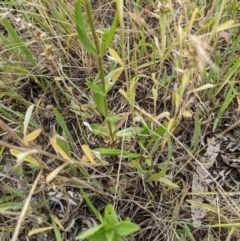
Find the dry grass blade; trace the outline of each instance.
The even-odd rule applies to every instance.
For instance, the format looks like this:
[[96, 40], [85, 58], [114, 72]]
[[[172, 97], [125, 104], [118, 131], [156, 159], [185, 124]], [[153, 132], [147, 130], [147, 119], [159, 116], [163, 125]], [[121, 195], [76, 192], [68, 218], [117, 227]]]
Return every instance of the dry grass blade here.
[[19, 218], [15, 229], [12, 237], [11, 241], [17, 241], [18, 239], [18, 235], [20, 231], [21, 226], [23, 222], [28, 208], [33, 195], [38, 183], [40, 178], [42, 174], [42, 169], [38, 174], [29, 193], [26, 200], [25, 201], [23, 208], [21, 212], [21, 214]]

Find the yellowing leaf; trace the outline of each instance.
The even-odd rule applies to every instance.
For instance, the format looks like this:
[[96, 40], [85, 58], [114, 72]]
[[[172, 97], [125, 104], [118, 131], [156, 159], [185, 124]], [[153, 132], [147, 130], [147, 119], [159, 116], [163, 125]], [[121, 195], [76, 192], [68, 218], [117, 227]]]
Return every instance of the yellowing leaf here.
[[171, 131], [174, 125], [175, 119], [173, 118], [172, 117], [168, 123], [167, 130], [168, 132], [172, 132]]
[[233, 25], [234, 24], [234, 20], [230, 20], [225, 22], [224, 23], [217, 27], [217, 31], [221, 31], [227, 29]]
[[119, 20], [122, 25], [123, 23], [123, 0], [116, 0], [117, 10], [117, 11], [119, 15]]
[[58, 153], [57, 144], [57, 139], [55, 135], [50, 139], [50, 142], [56, 153]]
[[86, 163], [89, 163], [90, 162], [87, 156], [85, 155], [84, 154], [81, 158], [82, 161]]
[[61, 223], [58, 217], [56, 216], [52, 216], [52, 217], [55, 222], [60, 228], [64, 230], [64, 228]]
[[64, 164], [58, 167], [53, 171], [49, 174], [47, 175], [46, 180], [47, 183], [51, 182], [58, 174], [68, 163], [64, 163]]
[[41, 133], [41, 129], [37, 129], [32, 132], [28, 134], [24, 137], [23, 141], [27, 143], [28, 142], [35, 140], [39, 135]]
[[175, 91], [174, 96], [175, 104], [174, 102], [175, 106], [175, 112], [177, 113], [179, 109], [181, 102], [181, 96], [176, 92]]
[[167, 187], [172, 188], [179, 188], [179, 186], [171, 181], [171, 180], [165, 177], [161, 177], [157, 180], [159, 181], [167, 186]]
[[10, 149], [10, 153], [17, 158], [17, 163], [21, 162], [23, 160], [27, 162], [31, 163], [39, 167], [40, 167], [40, 166], [39, 162], [35, 159], [29, 156], [30, 154], [37, 153], [37, 151], [36, 150], [32, 150], [24, 152], [20, 152], [20, 151], [14, 149]]
[[189, 24], [188, 25], [189, 33], [190, 33], [194, 22], [196, 18], [198, 12], [198, 8], [195, 8], [193, 12], [192, 13], [191, 19]]
[[47, 231], [53, 229], [53, 227], [51, 226], [47, 227], [34, 229], [28, 232], [28, 236], [31, 236], [35, 234]]
[[218, 212], [217, 208], [208, 204], [207, 204], [193, 200], [186, 200], [186, 201], [194, 206], [200, 207], [206, 210], [210, 211], [214, 213], [218, 213]]
[[32, 104], [27, 110], [25, 116], [23, 129], [24, 137], [26, 137], [27, 130], [28, 126], [32, 113], [34, 106], [34, 104]]
[[54, 77], [54, 81], [63, 81], [65, 79], [62, 77]]
[[122, 60], [114, 49], [110, 48], [109, 51], [110, 54], [113, 59], [122, 66], [124, 66], [124, 64]]
[[1, 158], [5, 149], [5, 146], [2, 146], [0, 150], [0, 156]]
[[238, 109], [239, 111], [240, 109], [240, 97], [237, 96], [236, 99], [237, 97]]
[[64, 151], [57, 143], [57, 138], [55, 134], [50, 140], [50, 142], [56, 153], [59, 153], [62, 157], [71, 162], [72, 160], [70, 158]]
[[[173, 118], [171, 118], [168, 123], [167, 129], [168, 130], [166, 131], [170, 133], [172, 130], [174, 125], [175, 119]], [[163, 150], [166, 144], [167, 140], [167, 136], [165, 135], [164, 134], [164, 138], [163, 138], [161, 147], [162, 149]]]
[[116, 73], [112, 76], [112, 80], [114, 84], [118, 79], [122, 73], [123, 71], [123, 67], [120, 67]]
[[215, 87], [214, 86], [213, 84], [206, 84], [204, 85], [189, 92], [189, 93], [194, 92], [199, 92], [199, 91], [211, 88]]
[[158, 92], [156, 87], [153, 87], [152, 89], [152, 93], [154, 102], [155, 104], [158, 98]]
[[190, 111], [184, 111], [182, 114], [183, 116], [188, 117], [192, 117], [192, 115]]
[[119, 77], [122, 73], [124, 68], [122, 67], [118, 67], [120, 68], [117, 68], [111, 71], [105, 78], [107, 80], [106, 83], [106, 92], [109, 92], [112, 88], [118, 79]]
[[96, 162], [95, 163], [94, 158], [88, 145], [82, 145], [81, 147], [84, 153], [90, 162], [95, 164]]
[[130, 101], [127, 94], [123, 89], [119, 89], [119, 93], [123, 95], [125, 98], [126, 99], [129, 101]]

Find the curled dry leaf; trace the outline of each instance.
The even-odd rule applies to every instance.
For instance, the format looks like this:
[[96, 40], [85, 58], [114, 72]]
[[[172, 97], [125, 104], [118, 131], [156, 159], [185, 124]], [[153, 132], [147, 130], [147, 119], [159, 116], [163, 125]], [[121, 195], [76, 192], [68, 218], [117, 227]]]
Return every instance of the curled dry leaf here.
[[52, 230], [54, 228], [51, 226], [47, 227], [34, 229], [29, 232], [28, 231], [28, 236], [33, 236], [31, 235], [37, 234], [43, 232], [45, 232], [49, 230]]

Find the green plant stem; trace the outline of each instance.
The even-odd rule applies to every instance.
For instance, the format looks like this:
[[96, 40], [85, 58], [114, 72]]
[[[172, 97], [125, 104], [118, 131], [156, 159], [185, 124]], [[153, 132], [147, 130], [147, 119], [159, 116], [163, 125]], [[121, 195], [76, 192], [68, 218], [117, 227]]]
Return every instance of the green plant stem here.
[[[97, 57], [100, 74], [101, 82], [102, 86], [102, 90], [104, 94], [104, 103], [106, 118], [108, 117], [109, 113], [107, 101], [106, 94], [106, 89], [104, 76], [104, 72], [102, 62], [102, 57], [100, 51], [99, 43], [98, 40], [94, 26], [94, 22], [93, 21], [91, 5], [89, 0], [86, 0], [85, 2], [86, 12], [89, 22], [93, 37], [94, 43], [95, 44]], [[111, 124], [109, 120], [107, 120], [107, 123], [111, 139], [112, 142], [114, 142], [113, 134]]]

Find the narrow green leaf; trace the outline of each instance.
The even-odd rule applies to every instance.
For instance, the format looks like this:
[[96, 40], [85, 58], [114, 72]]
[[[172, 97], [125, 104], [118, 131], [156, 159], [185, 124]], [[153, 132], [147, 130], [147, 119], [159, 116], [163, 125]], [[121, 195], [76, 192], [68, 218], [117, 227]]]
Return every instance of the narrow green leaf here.
[[137, 76], [135, 76], [135, 77], [131, 79], [129, 93], [130, 104], [133, 106], [135, 105], [135, 93], [136, 95], [135, 87], [136, 83], [138, 80]]
[[54, 231], [55, 235], [56, 241], [62, 241], [62, 237], [60, 232], [55, 222], [53, 217], [51, 218]]
[[84, 189], [81, 189], [82, 195], [88, 206], [97, 218], [101, 221], [103, 220], [103, 217], [102, 216], [97, 210], [94, 206], [91, 201], [83, 190]]
[[117, 132], [116, 135], [118, 137], [130, 137], [140, 134], [144, 131], [144, 128], [138, 127], [131, 127], [124, 129]]
[[18, 45], [23, 54], [27, 57], [30, 63], [34, 66], [36, 66], [36, 63], [31, 52], [28, 49], [22, 41], [20, 37], [19, 37], [17, 33], [8, 20], [6, 18], [2, 20], [2, 21], [5, 27], [9, 33], [12, 37], [14, 41], [14, 44]]
[[163, 170], [159, 172], [152, 175], [148, 178], [148, 181], [153, 182], [151, 181], [156, 181], [160, 180], [158, 179], [162, 177], [166, 174], [166, 170]]
[[191, 145], [192, 151], [193, 152], [195, 151], [198, 145], [199, 141], [200, 134], [201, 130], [201, 119], [199, 119], [199, 112], [200, 111], [196, 110], [195, 119], [195, 123], [193, 136], [191, 141]]
[[188, 238], [190, 238], [191, 241], [196, 241], [188, 226], [189, 225], [184, 224], [184, 229], [186, 233]]
[[164, 122], [162, 126], [157, 127], [156, 130], [155, 129], [151, 136], [150, 143], [154, 142], [155, 140], [162, 136], [166, 133], [167, 122]]
[[75, 17], [78, 18], [77, 21], [78, 19], [77, 23], [81, 23], [79, 24], [79, 28], [81, 28], [83, 33], [86, 35], [87, 35], [87, 30], [86, 26], [84, 22], [82, 11], [82, 8], [81, 3], [84, 1], [80, 0], [77, 0], [75, 8]]
[[176, 184], [174, 183], [169, 179], [165, 177], [161, 177], [157, 180], [161, 182], [159, 183], [165, 184], [167, 187], [172, 188], [181, 188]]
[[54, 106], [53, 108], [53, 112], [56, 118], [58, 123], [64, 132], [69, 142], [73, 143], [74, 141], [71, 134], [70, 133], [67, 126], [65, 121], [64, 120], [62, 116]]
[[104, 93], [100, 85], [95, 84], [89, 81], [85, 84], [91, 89], [91, 90], [94, 94], [98, 94], [104, 96]]
[[226, 96], [224, 101], [219, 111], [216, 119], [214, 123], [213, 130], [214, 132], [216, 128], [219, 120], [221, 118], [225, 111], [228, 107], [232, 101], [235, 96], [236, 96], [237, 92], [234, 88], [234, 82], [229, 89], [227, 93], [227, 96]]
[[[233, 58], [232, 61], [232, 65], [227, 65], [228, 72], [225, 77], [226, 79], [230, 79], [233, 74], [235, 73], [239, 73], [240, 59], [240, 57], [236, 58]], [[228, 67], [231, 66], [230, 68]]]
[[103, 45], [101, 49], [101, 54], [104, 54], [109, 47], [112, 41], [115, 34], [116, 29], [118, 25], [118, 14], [116, 13], [110, 29], [110, 30], [105, 33], [104, 32], [103, 39], [104, 37], [103, 41]]
[[6, 211], [10, 209], [13, 210], [18, 210], [22, 209], [23, 205], [22, 203], [3, 203], [5, 204], [0, 204], [0, 213], [4, 213], [2, 212]]
[[109, 137], [110, 135], [107, 128], [104, 126], [102, 126], [96, 123], [92, 123], [91, 125], [90, 123], [90, 126], [92, 130], [93, 134], [101, 136], [104, 136]]
[[167, 163], [170, 163], [170, 161], [172, 157], [172, 143], [171, 138], [169, 132], [166, 132], [167, 141], [168, 147], [167, 145], [168, 150], [167, 159]]
[[94, 46], [90, 40], [88, 36], [87, 31], [83, 17], [81, 6], [81, 0], [77, 0], [75, 8], [75, 19], [76, 27], [78, 35], [78, 37], [82, 44], [89, 53], [90, 54], [92, 55], [96, 55], [96, 51], [94, 47]]
[[61, 147], [62, 149], [66, 154], [68, 157], [71, 157], [71, 151], [69, 145], [69, 143], [65, 140], [67, 139], [62, 140], [64, 139], [58, 138], [56, 139], [58, 146], [59, 144], [60, 149]]
[[102, 148], [98, 148], [94, 150], [98, 152], [102, 155], [105, 156], [117, 156], [122, 154], [124, 158], [134, 158], [132, 159], [140, 157], [140, 154], [128, 152], [126, 151], [122, 151], [118, 149]]

